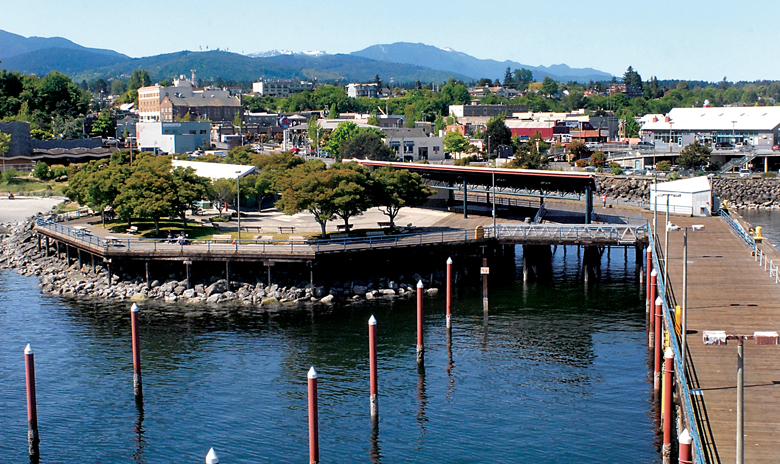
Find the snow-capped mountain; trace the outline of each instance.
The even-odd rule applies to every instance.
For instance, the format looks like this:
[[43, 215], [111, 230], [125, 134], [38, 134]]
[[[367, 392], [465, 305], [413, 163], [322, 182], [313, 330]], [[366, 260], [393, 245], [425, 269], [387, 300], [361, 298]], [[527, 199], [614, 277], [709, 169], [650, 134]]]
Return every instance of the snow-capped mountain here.
[[270, 51], [247, 54], [247, 56], [254, 58], [265, 58], [284, 55], [303, 55], [307, 56], [318, 57], [328, 55], [328, 52], [316, 50], [308, 51], [297, 52], [286, 50], [272, 50]]

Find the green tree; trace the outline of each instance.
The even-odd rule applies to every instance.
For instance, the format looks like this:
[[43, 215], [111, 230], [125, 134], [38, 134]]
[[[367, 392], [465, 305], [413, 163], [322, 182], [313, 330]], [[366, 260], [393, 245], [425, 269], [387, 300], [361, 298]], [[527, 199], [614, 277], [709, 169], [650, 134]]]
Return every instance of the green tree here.
[[349, 219], [360, 215], [372, 206], [371, 192], [372, 188], [372, 182], [367, 168], [354, 162], [348, 163], [337, 163], [331, 166], [327, 171], [330, 177], [330, 185], [332, 189], [332, 200], [334, 207], [334, 214], [344, 221], [345, 230], [349, 230]]
[[552, 96], [558, 93], [558, 83], [550, 77], [546, 76], [543, 80], [542, 85], [542, 91], [545, 95]]
[[591, 157], [591, 151], [589, 147], [583, 142], [579, 140], [576, 140], [569, 145], [569, 150], [572, 155], [575, 159], [585, 159]]
[[99, 116], [94, 122], [92, 126], [91, 133], [94, 136], [103, 137], [107, 136], [110, 132], [113, 126], [111, 119], [110, 114], [108, 110], [102, 110], [99, 115]]
[[699, 141], [695, 141], [695, 142], [686, 146], [680, 152], [680, 156], [676, 159], [676, 163], [680, 166], [686, 169], [693, 169], [705, 165], [709, 160], [712, 150], [711, 148], [699, 143]]
[[315, 149], [319, 150], [321, 142], [322, 129], [318, 119], [316, 117], [312, 117], [307, 120], [307, 135], [310, 141], [311, 145], [315, 147]]
[[128, 221], [132, 218], [148, 218], [153, 219], [155, 226], [155, 234], [159, 235], [159, 220], [163, 217], [174, 216], [177, 212], [174, 207], [178, 200], [175, 183], [173, 182], [171, 170], [171, 161], [169, 157], [139, 156], [131, 176], [127, 178], [119, 195], [116, 200], [118, 205], [116, 209], [120, 217]]
[[395, 228], [394, 221], [402, 207], [417, 207], [423, 205], [432, 193], [425, 185], [420, 175], [404, 169], [397, 170], [390, 166], [385, 166], [372, 172], [370, 177], [373, 182], [372, 196], [374, 205], [379, 207], [383, 214], [387, 215], [390, 221], [391, 227]]
[[227, 212], [227, 204], [236, 198], [237, 188], [236, 182], [235, 182], [230, 179], [222, 178], [213, 181], [208, 191], [209, 197], [217, 208], [221, 217], [222, 213], [222, 207], [224, 206]]
[[50, 170], [48, 164], [42, 161], [38, 161], [35, 166], [33, 170], [33, 175], [37, 178], [43, 180], [48, 179], [50, 174]]
[[327, 222], [335, 217], [335, 207], [332, 194], [331, 177], [320, 160], [312, 160], [295, 168], [291, 174], [278, 182], [277, 187], [282, 194], [281, 199], [277, 201], [276, 208], [288, 215], [293, 215], [306, 210], [313, 215], [315, 220], [321, 227], [321, 232], [323, 237], [327, 235], [326, 228]]
[[590, 160], [591, 165], [600, 168], [605, 164], [606, 160], [605, 154], [598, 150], [592, 154]]
[[506, 67], [505, 74], [503, 82], [503, 86], [505, 87], [512, 88], [514, 87], [514, 83], [512, 73], [510, 67]]
[[512, 134], [510, 129], [506, 126], [505, 119], [505, 115], [501, 114], [493, 117], [488, 121], [484, 135], [484, 140], [489, 140], [490, 150], [493, 151], [497, 147], [501, 145], [511, 145], [512, 141]]
[[335, 158], [340, 158], [339, 149], [342, 142], [354, 138], [359, 132], [359, 128], [356, 123], [349, 121], [345, 121], [340, 123], [332, 132], [329, 137], [326, 148], [328, 152]]
[[370, 132], [364, 132], [358, 134], [352, 139], [342, 141], [339, 150], [341, 157], [347, 159], [365, 159], [387, 161], [394, 160], [396, 157], [393, 151], [386, 145], [381, 137], [374, 133]]
[[5, 133], [0, 132], [0, 157], [2, 157], [7, 153], [10, 148], [11, 134]]
[[638, 87], [641, 91], [643, 88], [643, 84], [641, 76], [630, 66], [629, 66], [623, 76], [623, 83], [628, 85], [632, 85]]
[[380, 125], [380, 121], [379, 117], [375, 114], [374, 114], [370, 116], [367, 121], [367, 124], [378, 127]]
[[434, 130], [435, 130], [437, 134], [446, 128], [446, 120], [439, 113], [436, 118], [434, 122]]
[[525, 90], [532, 81], [533, 83], [533, 75], [531, 71], [524, 68], [518, 70], [516, 69], [513, 74], [514, 88], [518, 90]]
[[173, 185], [174, 197], [173, 203], [170, 206], [173, 214], [178, 215], [182, 220], [184, 228], [186, 225], [186, 211], [195, 209], [195, 202], [207, 198], [208, 192], [211, 182], [208, 178], [197, 176], [194, 169], [190, 167], [185, 168], [177, 167], [171, 171], [171, 180]]
[[142, 87], [151, 86], [151, 79], [147, 70], [134, 70], [127, 84], [129, 90], [136, 90]]
[[445, 151], [449, 153], [464, 153], [469, 152], [471, 146], [467, 138], [461, 134], [457, 131], [450, 131], [445, 134], [443, 141]]
[[668, 172], [671, 168], [671, 162], [666, 160], [661, 160], [663, 161], [659, 161], [656, 165], [657, 170], [663, 172]]
[[519, 146], [515, 158], [515, 165], [523, 169], [541, 169], [548, 164], [547, 153], [548, 147], [539, 131], [531, 136], [526, 143]]

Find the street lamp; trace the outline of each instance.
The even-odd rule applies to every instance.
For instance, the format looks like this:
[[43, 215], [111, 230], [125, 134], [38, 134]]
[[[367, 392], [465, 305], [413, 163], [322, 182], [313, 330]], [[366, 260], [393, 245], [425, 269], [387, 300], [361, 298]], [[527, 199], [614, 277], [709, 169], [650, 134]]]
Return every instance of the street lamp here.
[[238, 229], [238, 242], [239, 244], [241, 239], [240, 210], [240, 179], [242, 171], [235, 171], [237, 175], [237, 207]]
[[732, 151], [735, 155], [736, 151], [736, 146], [735, 129], [735, 125], [736, 121], [731, 121], [732, 123]]
[[754, 340], [757, 345], [777, 345], [780, 338], [777, 332], [755, 332], [751, 335], [747, 334], [728, 334], [724, 331], [716, 330], [704, 331], [703, 332], [703, 341], [704, 345], [726, 345], [729, 340], [738, 340], [737, 358], [737, 412], [736, 435], [736, 464], [744, 464], [744, 349], [743, 344], [744, 340]]
[[656, 186], [656, 193], [654, 197], [655, 206], [654, 209], [654, 221], [657, 234], [657, 202], [658, 196], [666, 196], [666, 207], [665, 230], [664, 253], [664, 265], [663, 282], [666, 289], [667, 284], [668, 274], [668, 244], [669, 222], [669, 197], [681, 197], [681, 194], [677, 193], [664, 193], [658, 194]]

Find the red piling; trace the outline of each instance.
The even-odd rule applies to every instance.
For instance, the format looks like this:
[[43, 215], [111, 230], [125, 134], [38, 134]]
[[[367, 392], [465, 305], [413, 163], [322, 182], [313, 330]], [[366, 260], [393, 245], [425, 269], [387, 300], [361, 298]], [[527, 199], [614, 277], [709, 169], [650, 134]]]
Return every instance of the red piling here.
[[446, 264], [447, 264], [446, 269], [446, 328], [451, 329], [451, 307], [452, 285], [452, 259], [448, 257]]
[[682, 433], [680, 434], [678, 439], [679, 447], [679, 451], [678, 464], [692, 464], [692, 439], [687, 429], [683, 429]]
[[369, 347], [370, 369], [370, 412], [372, 419], [376, 419], [378, 416], [378, 391], [377, 368], [377, 339], [376, 335], [377, 327], [377, 321], [372, 314], [368, 322], [369, 328]]
[[424, 291], [421, 279], [417, 284], [417, 348], [416, 346], [417, 361], [418, 365], [422, 365], [424, 362], [424, 353], [423, 330], [424, 321], [423, 304], [423, 295]]
[[671, 459], [672, 408], [672, 376], [674, 368], [674, 355], [671, 348], [667, 348], [664, 357], [664, 374], [663, 397], [662, 413], [663, 419], [663, 441], [662, 454], [664, 463], [670, 463]]
[[654, 342], [655, 322], [655, 314], [653, 304], [655, 302], [657, 293], [657, 273], [656, 269], [652, 269], [650, 276], [650, 288], [649, 299], [650, 303], [649, 310], [649, 330], [648, 347], [653, 348], [655, 344]]
[[212, 446], [206, 456], [205, 461], [206, 464], [219, 464], [219, 458], [216, 453]]
[[309, 424], [309, 446], [310, 464], [319, 464], [319, 449], [318, 426], [318, 410], [317, 387], [317, 373], [312, 365], [307, 375], [308, 381], [308, 402]]
[[140, 342], [138, 324], [138, 306], [134, 303], [131, 307], [131, 323], [132, 345], [133, 367], [134, 368], [133, 383], [134, 394], [137, 400], [142, 398], [142, 380], [141, 369], [140, 346]]
[[651, 304], [650, 296], [651, 288], [651, 278], [650, 274], [652, 271], [652, 254], [649, 247], [645, 249], [647, 279], [646, 280], [646, 298], [648, 308]]
[[663, 331], [662, 324], [662, 301], [659, 295], [655, 301], [655, 329], [654, 336], [655, 334], [654, 359], [654, 390], [657, 399], [657, 394], [660, 388], [660, 377], [662, 353], [662, 347], [663, 343], [662, 338]]
[[38, 456], [39, 452], [39, 439], [37, 419], [37, 407], [35, 386], [34, 355], [29, 343], [24, 350], [25, 358], [26, 388], [28, 420], [28, 444], [30, 456]]

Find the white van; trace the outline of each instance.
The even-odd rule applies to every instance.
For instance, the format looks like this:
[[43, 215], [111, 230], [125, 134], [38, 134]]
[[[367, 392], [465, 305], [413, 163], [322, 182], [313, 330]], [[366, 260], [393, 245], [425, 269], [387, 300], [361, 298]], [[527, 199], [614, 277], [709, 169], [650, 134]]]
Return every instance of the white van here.
[[741, 168], [739, 171], [739, 177], [750, 177], [751, 175], [751, 170], [746, 168]]

